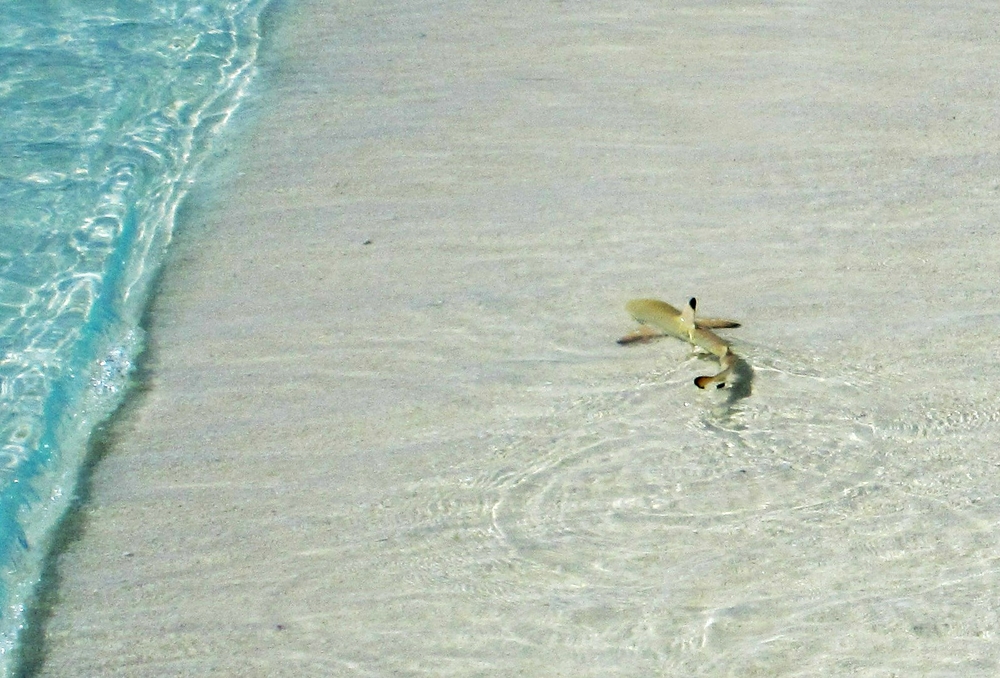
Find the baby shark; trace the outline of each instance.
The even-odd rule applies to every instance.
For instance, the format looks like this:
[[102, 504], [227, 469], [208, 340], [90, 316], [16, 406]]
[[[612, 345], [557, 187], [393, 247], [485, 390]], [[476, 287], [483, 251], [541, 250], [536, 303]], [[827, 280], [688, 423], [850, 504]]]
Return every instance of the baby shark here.
[[634, 299], [626, 303], [626, 309], [630, 314], [642, 327], [637, 331], [619, 339], [618, 343], [624, 345], [664, 336], [670, 336], [680, 339], [705, 350], [719, 358], [721, 371], [712, 376], [699, 376], [693, 381], [699, 388], [704, 389], [713, 384], [722, 389], [739, 358], [731, 350], [729, 344], [710, 330], [740, 327], [739, 323], [731, 320], [713, 319], [695, 319], [696, 299], [692, 297], [682, 311], [662, 301], [651, 299]]

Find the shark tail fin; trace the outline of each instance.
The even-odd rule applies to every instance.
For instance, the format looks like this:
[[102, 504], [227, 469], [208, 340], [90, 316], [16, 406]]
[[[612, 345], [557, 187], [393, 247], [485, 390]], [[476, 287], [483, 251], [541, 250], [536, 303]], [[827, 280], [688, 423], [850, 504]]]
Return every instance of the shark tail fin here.
[[715, 375], [711, 376], [699, 376], [694, 381], [695, 385], [701, 389], [705, 389], [710, 385], [714, 383], [718, 389], [724, 388], [726, 381], [737, 359], [733, 353], [728, 352], [720, 358], [720, 364], [723, 369]]

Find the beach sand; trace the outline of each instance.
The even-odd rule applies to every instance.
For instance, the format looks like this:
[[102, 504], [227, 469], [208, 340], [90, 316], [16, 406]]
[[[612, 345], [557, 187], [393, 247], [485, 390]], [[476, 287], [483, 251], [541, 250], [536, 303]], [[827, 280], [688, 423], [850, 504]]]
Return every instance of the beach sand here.
[[[93, 476], [80, 536], [59, 556], [57, 601], [45, 625], [43, 676], [145, 676], [524, 675], [926, 675], [938, 670], [995, 676], [999, 484], [988, 450], [1000, 437], [988, 384], [996, 382], [998, 155], [996, 7], [990, 4], [827, 2], [514, 2], [287, 3], [270, 26], [254, 98], [219, 144], [219, 159], [186, 203], [179, 236], [150, 312], [144, 387], [117, 419]], [[660, 297], [676, 305], [695, 295], [703, 312], [744, 322], [726, 335], [755, 369], [750, 397], [697, 391], [690, 380], [717, 368], [676, 341], [622, 348], [614, 340], [632, 329], [623, 302], [634, 296]]]

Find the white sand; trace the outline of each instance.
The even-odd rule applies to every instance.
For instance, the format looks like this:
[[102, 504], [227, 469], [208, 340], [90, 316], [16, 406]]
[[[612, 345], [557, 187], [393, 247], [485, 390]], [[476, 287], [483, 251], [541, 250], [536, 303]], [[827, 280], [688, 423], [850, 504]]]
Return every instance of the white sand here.
[[[990, 3], [750, 2], [305, 2], [289, 9], [263, 62], [271, 86], [259, 103], [264, 112], [205, 194], [195, 198], [153, 311], [151, 388], [121, 422], [114, 448], [97, 469], [84, 537], [62, 558], [61, 602], [48, 625], [45, 676], [307, 676], [996, 675], [1000, 653], [997, 439], [996, 360], [1000, 119], [997, 110], [1000, 8]], [[678, 304], [695, 294], [706, 314], [736, 317], [746, 325], [727, 334], [755, 368], [754, 393], [742, 401], [697, 391], [690, 379], [715, 369], [675, 341], [621, 349], [613, 339], [632, 328], [621, 306], [631, 296], [659, 296]]]

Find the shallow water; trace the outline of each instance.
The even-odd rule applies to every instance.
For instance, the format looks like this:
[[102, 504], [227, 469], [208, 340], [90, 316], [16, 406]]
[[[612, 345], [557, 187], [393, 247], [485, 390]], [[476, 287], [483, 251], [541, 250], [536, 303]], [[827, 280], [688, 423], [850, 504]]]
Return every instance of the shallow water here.
[[[983, 17], [926, 3], [873, 11], [869, 2], [616, 3], [479, 5], [464, 3], [361, 5], [356, 15], [314, 4], [285, 50], [298, 56], [273, 99], [268, 158], [252, 163], [216, 222], [218, 247], [195, 246], [159, 309], [162, 350], [156, 385], [100, 477], [91, 528], [66, 561], [64, 605], [51, 621], [49, 676], [74, 675], [82, 662], [101, 675], [567, 675], [997, 675], [1000, 484], [994, 452], [1000, 433], [995, 395], [996, 234], [999, 129], [993, 113], [995, 42]], [[622, 348], [613, 341], [632, 328], [622, 305], [630, 297], [658, 296], [677, 306], [693, 294], [705, 312], [745, 323], [726, 335], [752, 370], [752, 381], [733, 391], [700, 392], [691, 379], [717, 369], [675, 340]], [[286, 239], [259, 250], [278, 216]]]
[[[343, 557], [385, 566], [372, 586], [354, 578], [348, 588], [361, 606], [377, 600], [387, 613], [363, 612], [337, 636], [350, 639], [335, 654], [341, 661], [373, 671], [430, 672], [444, 660], [451, 674], [487, 669], [504, 676], [537, 669], [551, 675], [826, 675], [832, 670], [878, 675], [990, 671], [999, 657], [991, 641], [998, 629], [993, 592], [1000, 580], [996, 531], [1000, 509], [998, 466], [991, 453], [1000, 438], [996, 406], [987, 395], [955, 392], [940, 374], [907, 393], [906, 380], [920, 371], [904, 369], [894, 383], [882, 383], [861, 364], [837, 363], [736, 340], [736, 347], [754, 368], [753, 394], [736, 400], [728, 392], [700, 392], [690, 382], [706, 365], [673, 341], [604, 351], [580, 337], [573, 352], [537, 345], [529, 379], [509, 388], [488, 377], [479, 395], [500, 390], [489, 427], [467, 436], [436, 430], [394, 453], [445, 458], [447, 470], [401, 487], [375, 501]], [[468, 326], [481, 357], [505, 346]], [[289, 596], [303, 604], [286, 617], [310, 628], [308, 599]]]
[[5, 209], [0, 221], [0, 575], [0, 653], [8, 654], [15, 644], [26, 599], [35, 584], [49, 529], [66, 508], [81, 465], [88, 436], [119, 402], [143, 339], [137, 324], [171, 235], [178, 203], [186, 193], [212, 134], [230, 117], [252, 73], [257, 41], [256, 20], [263, 2], [153, 2], [6, 3], [0, 11], [0, 197]]

